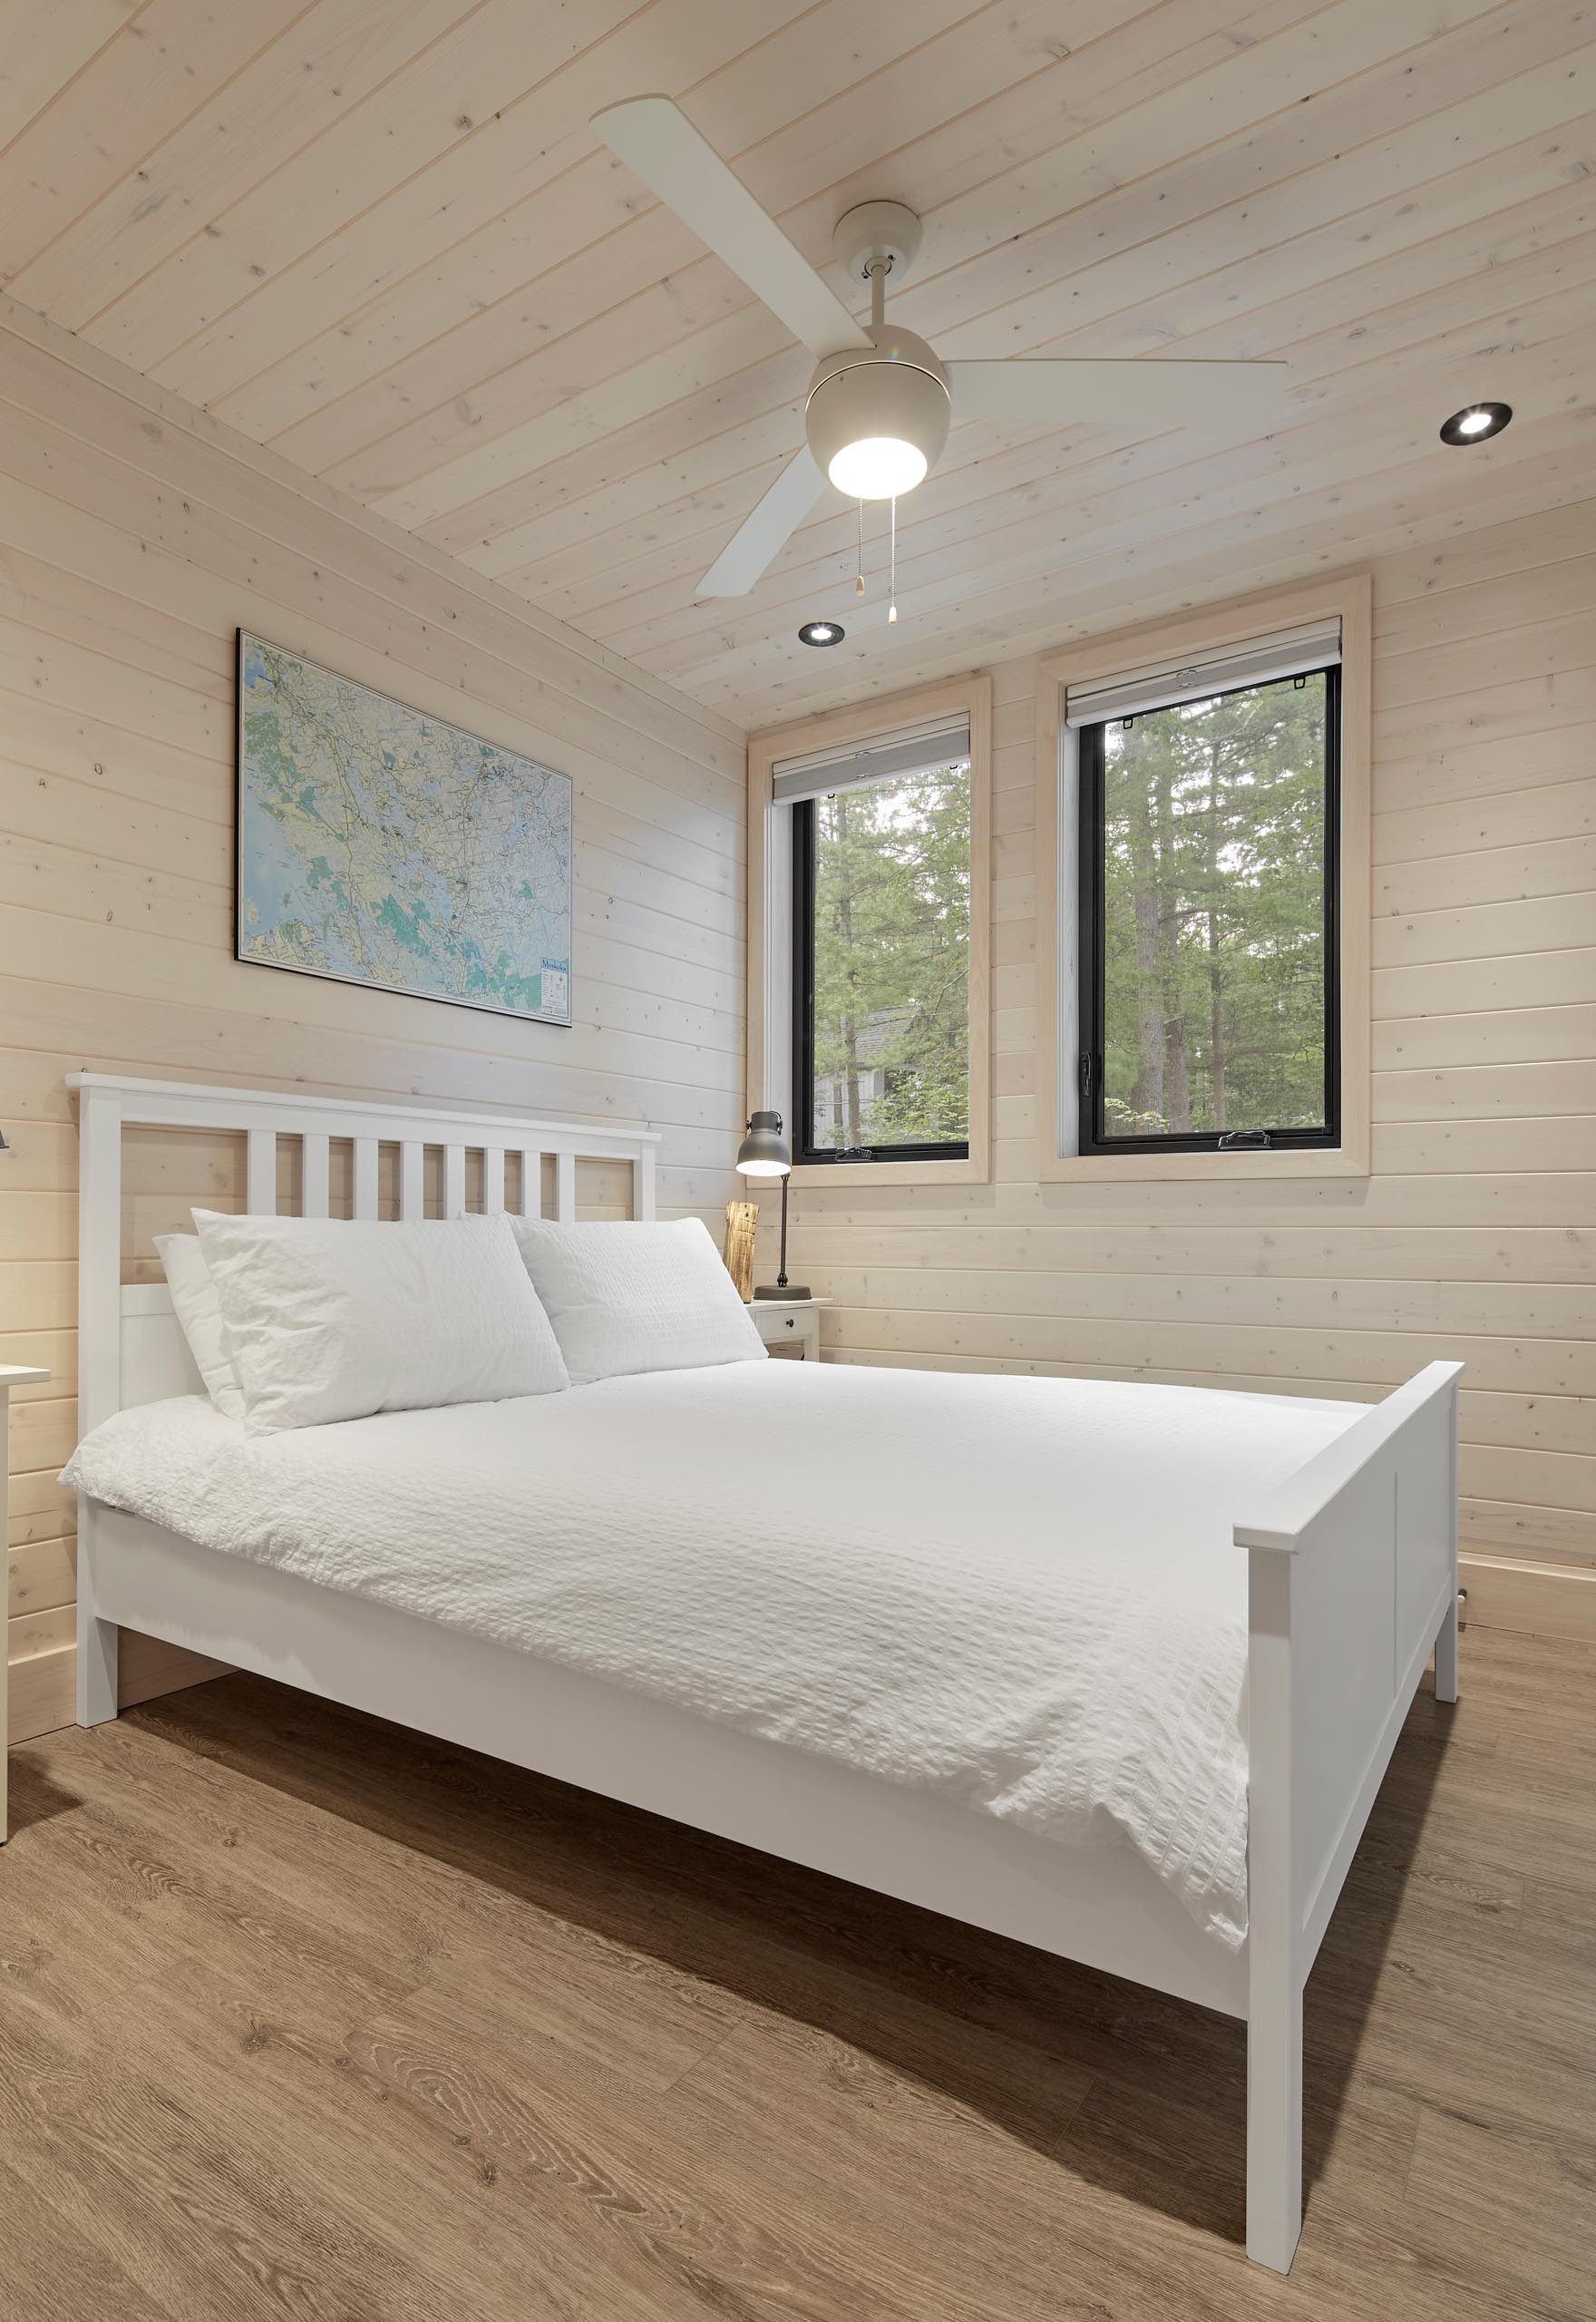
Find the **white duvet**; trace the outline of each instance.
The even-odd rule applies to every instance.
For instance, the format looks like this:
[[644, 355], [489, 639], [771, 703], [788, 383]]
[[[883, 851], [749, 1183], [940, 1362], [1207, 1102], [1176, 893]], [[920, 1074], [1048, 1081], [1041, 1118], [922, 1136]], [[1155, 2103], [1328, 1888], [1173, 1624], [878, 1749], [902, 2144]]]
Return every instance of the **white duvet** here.
[[404, 1412], [253, 1438], [196, 1396], [122, 1411], [84, 1439], [63, 1480], [195, 1540], [643, 1691], [706, 1717], [959, 1800], [1053, 1840], [1081, 1841], [1117, 1826], [1221, 1942], [1237, 1946], [1246, 1929], [1246, 1556], [1230, 1538], [1236, 1515], [1358, 1418], [1358, 1405], [1143, 1385], [767, 1362], [616, 1379], [540, 1398]]

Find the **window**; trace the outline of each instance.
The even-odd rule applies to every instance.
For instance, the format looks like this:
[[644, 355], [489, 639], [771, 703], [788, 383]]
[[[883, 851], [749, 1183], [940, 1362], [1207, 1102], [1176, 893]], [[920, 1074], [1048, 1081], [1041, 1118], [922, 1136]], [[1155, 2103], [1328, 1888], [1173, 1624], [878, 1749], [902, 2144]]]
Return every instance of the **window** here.
[[856, 754], [845, 767], [776, 773], [776, 796], [835, 777], [838, 786], [793, 800], [793, 1033], [794, 1159], [802, 1164], [966, 1160], [970, 1150], [971, 768], [967, 731], [911, 745], [898, 741]]
[[936, 681], [894, 698], [839, 707], [752, 736], [749, 746], [748, 1105], [779, 1111], [793, 1156], [793, 1189], [986, 1183], [991, 1164], [991, 681], [979, 674]]
[[1339, 634], [1229, 656], [1209, 666], [1070, 694], [1069, 724], [1078, 731], [1078, 1149], [1082, 1156], [1329, 1149], [1340, 1144], [1338, 1002]]

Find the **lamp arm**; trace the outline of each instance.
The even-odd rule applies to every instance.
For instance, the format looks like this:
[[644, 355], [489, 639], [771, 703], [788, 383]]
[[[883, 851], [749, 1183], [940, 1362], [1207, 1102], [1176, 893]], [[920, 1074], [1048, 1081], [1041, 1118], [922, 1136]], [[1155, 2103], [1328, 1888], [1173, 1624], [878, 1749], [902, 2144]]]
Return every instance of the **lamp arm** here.
[[782, 1203], [779, 1267], [777, 1283], [779, 1289], [785, 1290], [788, 1286], [787, 1262], [788, 1195], [789, 1175], [783, 1175], [782, 1178]]

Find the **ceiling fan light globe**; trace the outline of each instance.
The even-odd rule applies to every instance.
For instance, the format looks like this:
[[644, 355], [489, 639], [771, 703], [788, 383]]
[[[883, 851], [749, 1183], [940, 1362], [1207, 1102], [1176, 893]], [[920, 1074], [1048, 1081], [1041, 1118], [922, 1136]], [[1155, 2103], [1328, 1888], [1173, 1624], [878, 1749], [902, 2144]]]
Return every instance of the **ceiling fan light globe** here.
[[842, 446], [832, 458], [827, 471], [831, 482], [849, 498], [869, 501], [894, 498], [913, 489], [923, 480], [929, 465], [925, 455], [916, 445], [897, 437], [870, 436]]
[[856, 499], [888, 499], [913, 489], [934, 465], [945, 444], [950, 419], [949, 395], [943, 369], [930, 347], [912, 333], [883, 326], [876, 331], [871, 350], [843, 350], [822, 362], [812, 384], [804, 413], [808, 446], [818, 466], [841, 491]]

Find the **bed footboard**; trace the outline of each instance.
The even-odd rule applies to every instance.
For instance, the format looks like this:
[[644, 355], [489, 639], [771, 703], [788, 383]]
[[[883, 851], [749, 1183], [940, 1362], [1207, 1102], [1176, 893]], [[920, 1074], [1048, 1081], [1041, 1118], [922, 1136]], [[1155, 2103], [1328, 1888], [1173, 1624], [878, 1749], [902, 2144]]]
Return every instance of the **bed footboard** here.
[[1249, 1755], [1249, 2073], [1247, 2242], [1249, 2256], [1281, 2272], [1289, 2268], [1300, 2229], [1302, 1990], [1432, 1648], [1440, 1697], [1456, 1699], [1456, 1382], [1462, 1365], [1438, 1361], [1391, 1394], [1280, 1487], [1253, 1518], [1235, 1525], [1234, 1540], [1250, 1554]]

